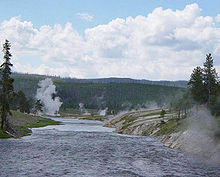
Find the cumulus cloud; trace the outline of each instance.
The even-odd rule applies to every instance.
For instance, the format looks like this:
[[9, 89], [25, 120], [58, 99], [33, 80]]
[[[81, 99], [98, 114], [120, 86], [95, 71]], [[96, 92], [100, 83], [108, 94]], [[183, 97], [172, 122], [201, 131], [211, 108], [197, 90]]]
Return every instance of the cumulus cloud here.
[[80, 19], [90, 22], [92, 21], [94, 17], [91, 15], [87, 13], [78, 13], [76, 14]]
[[[76, 77], [108, 77], [113, 76], [152, 79], [169, 79], [173, 80], [180, 79], [188, 79], [193, 68], [198, 65], [202, 65], [205, 59], [205, 53], [212, 52], [215, 62], [218, 71], [220, 67], [219, 59], [220, 55], [220, 29], [217, 24], [218, 17], [201, 16], [201, 10], [197, 4], [187, 5], [183, 10], [176, 10], [157, 8], [145, 16], [128, 17], [124, 19], [118, 18], [111, 21], [107, 24], [101, 25], [91, 28], [85, 30], [85, 36], [82, 36], [73, 28], [70, 22], [63, 26], [59, 25], [51, 26], [43, 26], [39, 29], [34, 28], [34, 26], [31, 22], [23, 21], [18, 17], [12, 17], [9, 21], [5, 21], [0, 24], [0, 40], [2, 44], [6, 37], [12, 44], [13, 53], [16, 62], [15, 67], [15, 71]], [[19, 59], [26, 55], [38, 55], [40, 63], [38, 67], [31, 65], [31, 60], [25, 64], [21, 64]]]
[[216, 22], [220, 23], [220, 14], [218, 14], [215, 18]]

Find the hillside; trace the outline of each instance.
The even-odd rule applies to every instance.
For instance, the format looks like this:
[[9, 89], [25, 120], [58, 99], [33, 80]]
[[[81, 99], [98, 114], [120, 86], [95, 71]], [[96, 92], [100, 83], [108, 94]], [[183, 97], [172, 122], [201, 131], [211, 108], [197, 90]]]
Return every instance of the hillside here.
[[[184, 90], [184, 88], [157, 85], [138, 83], [127, 83], [109, 82], [111, 81], [105, 83], [101, 82], [96, 83], [92, 82], [75, 82], [75, 79], [69, 79], [57, 77], [51, 77], [53, 81], [57, 88], [57, 94], [61, 99], [65, 108], [69, 107], [74, 108], [78, 108], [78, 103], [84, 103], [86, 108], [95, 109], [103, 109], [107, 106], [111, 110], [129, 109], [133, 109], [141, 107], [145, 107], [150, 104], [155, 103], [160, 106], [169, 103], [171, 99], [173, 99], [175, 95]], [[13, 74], [13, 78], [15, 79], [14, 85], [15, 91], [21, 90], [25, 93], [27, 97], [31, 97], [34, 98], [37, 89], [37, 85], [39, 81], [47, 77], [47, 76], [36, 75], [18, 74]]]
[[54, 76], [50, 76], [33, 74], [27, 74], [17, 73], [13, 73], [12, 76], [14, 78], [30, 78], [43, 79], [48, 77], [52, 78], [56, 80], [60, 80], [69, 82], [80, 83], [134, 83], [143, 84], [160, 85], [164, 86], [183, 87], [183, 88], [187, 87], [187, 85], [188, 81], [182, 80], [174, 81], [170, 81], [164, 80], [156, 81], [141, 79], [122, 78], [117, 78], [113, 77], [107, 78], [87, 79], [68, 78], [63, 78]]

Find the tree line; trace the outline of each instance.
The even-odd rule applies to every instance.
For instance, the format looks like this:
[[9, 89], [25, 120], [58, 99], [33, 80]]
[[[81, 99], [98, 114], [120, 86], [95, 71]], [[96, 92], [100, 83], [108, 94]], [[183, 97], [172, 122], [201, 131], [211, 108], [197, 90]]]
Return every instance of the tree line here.
[[214, 61], [212, 56], [210, 52], [209, 54], [206, 55], [205, 63], [204, 61], [203, 67], [198, 66], [195, 68], [193, 70], [188, 83], [188, 90], [173, 103], [172, 107], [176, 110], [178, 111], [178, 117], [186, 117], [188, 113], [194, 105], [207, 105], [211, 112], [213, 116], [219, 116], [220, 114], [220, 83], [218, 75], [215, 68], [214, 67], [213, 61]]
[[13, 65], [10, 60], [11, 60], [12, 55], [10, 52], [11, 45], [9, 41], [5, 39], [5, 43], [3, 45], [3, 54], [4, 52], [3, 58], [3, 62], [0, 67], [0, 107], [1, 125], [1, 129], [9, 130], [11, 128], [9, 124], [8, 117], [8, 116], [13, 114], [10, 110], [20, 110], [20, 112], [23, 112], [30, 113], [30, 106], [29, 101], [26, 97], [24, 93], [20, 90], [18, 92], [14, 92], [14, 88], [13, 85], [14, 79], [10, 77], [12, 73], [11, 69]]
[[220, 84], [218, 75], [215, 68], [214, 68], [212, 55], [210, 53], [206, 55], [206, 60], [204, 64], [202, 69], [199, 65], [193, 71], [191, 75], [191, 77], [188, 84], [190, 89], [191, 94], [196, 103], [200, 105], [202, 104], [206, 104], [210, 109], [213, 115], [220, 115]]

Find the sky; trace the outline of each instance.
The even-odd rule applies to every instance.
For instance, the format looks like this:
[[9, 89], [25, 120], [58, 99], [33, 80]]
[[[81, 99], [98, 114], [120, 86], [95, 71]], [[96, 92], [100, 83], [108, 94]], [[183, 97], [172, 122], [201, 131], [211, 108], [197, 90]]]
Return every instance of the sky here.
[[[214, 0], [146, 0], [113, 0], [109, 1], [105, 0], [30, 0], [0, 0], [0, 42], [2, 45], [7, 38], [11, 43], [11, 51], [12, 55], [13, 71], [25, 73], [31, 73], [53, 75], [64, 77], [85, 78], [122, 77], [126, 77], [139, 79], [160, 80], [188, 80], [194, 67], [203, 65], [207, 53], [212, 53], [215, 67], [218, 73], [220, 72], [220, 0]], [[0, 56], [3, 57], [2, 52]]]

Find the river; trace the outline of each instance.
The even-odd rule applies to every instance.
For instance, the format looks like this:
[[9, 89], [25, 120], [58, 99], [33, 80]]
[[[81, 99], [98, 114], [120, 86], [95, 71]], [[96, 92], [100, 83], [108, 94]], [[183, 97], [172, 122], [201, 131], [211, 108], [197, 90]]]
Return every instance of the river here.
[[55, 119], [62, 121], [64, 125], [53, 126], [49, 126], [41, 128], [33, 129], [33, 134], [19, 139], [0, 139], [0, 177], [18, 177], [22, 176], [27, 177], [40, 177], [49, 176], [62, 177], [60, 176], [87, 177], [99, 176], [106, 177], [137, 177], [184, 176], [196, 176], [200, 177], [205, 176], [211, 176], [215, 177], [220, 176], [220, 165], [209, 162], [202, 158], [176, 150], [164, 147], [160, 141], [150, 137], [130, 136], [113, 133], [113, 129], [102, 127], [102, 123], [97, 121], [92, 121], [72, 119], [65, 119]]

